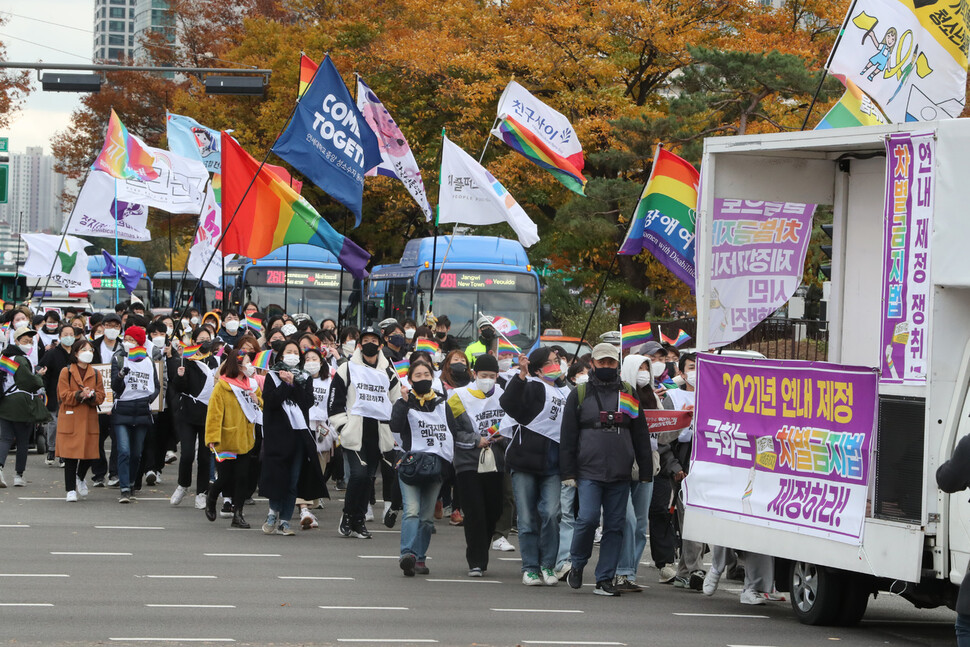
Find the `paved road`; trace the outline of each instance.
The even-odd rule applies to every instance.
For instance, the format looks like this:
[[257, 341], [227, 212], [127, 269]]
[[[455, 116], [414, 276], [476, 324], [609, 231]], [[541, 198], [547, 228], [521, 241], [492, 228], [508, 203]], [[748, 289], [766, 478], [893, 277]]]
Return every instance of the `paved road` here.
[[749, 608], [738, 603], [739, 582], [725, 582], [713, 598], [656, 584], [657, 570], [644, 566], [640, 577], [650, 585], [644, 593], [616, 598], [593, 596], [591, 586], [575, 592], [562, 584], [554, 588], [522, 587], [516, 553], [493, 553], [486, 579], [467, 579], [462, 530], [439, 521], [430, 552], [431, 575], [407, 580], [397, 568], [398, 533], [376, 525], [373, 540], [342, 539], [335, 532], [339, 514], [336, 501], [320, 512], [322, 529], [297, 533], [295, 537], [265, 536], [256, 528], [268, 506], [260, 501], [248, 514], [254, 530], [229, 529], [229, 519], [209, 523], [188, 499], [178, 508], [167, 504], [174, 472], [169, 469], [163, 486], [144, 490], [136, 503], [125, 507], [116, 503], [117, 489], [92, 489], [89, 499], [76, 504], [64, 503], [61, 470], [45, 467], [40, 457], [32, 454], [27, 472], [28, 487], [0, 491], [0, 644], [33, 645], [156, 644], [211, 644], [338, 645], [430, 644], [451, 645], [650, 645], [679, 647], [694, 645], [794, 646], [839, 643], [854, 645], [953, 645], [952, 611], [914, 609], [907, 601], [882, 596], [871, 604], [861, 627], [849, 629], [802, 627], [793, 617], [788, 602]]

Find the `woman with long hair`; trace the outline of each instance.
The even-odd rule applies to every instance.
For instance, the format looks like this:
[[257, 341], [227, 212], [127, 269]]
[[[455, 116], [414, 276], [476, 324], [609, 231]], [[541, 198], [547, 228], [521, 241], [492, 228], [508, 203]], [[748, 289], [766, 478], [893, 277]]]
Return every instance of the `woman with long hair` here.
[[77, 502], [79, 497], [85, 497], [89, 494], [85, 478], [88, 470], [99, 456], [99, 434], [98, 407], [104, 402], [105, 392], [101, 372], [91, 367], [94, 357], [93, 343], [81, 336], [73, 345], [70, 351], [70, 364], [61, 371], [57, 387], [59, 404], [57, 456], [64, 460], [64, 478], [67, 502]]
[[[317, 458], [325, 476], [337, 435], [330, 425], [327, 410], [327, 406], [331, 380], [330, 365], [324, 362], [322, 354], [315, 349], [307, 349], [304, 353], [304, 369], [312, 383], [313, 397], [313, 405], [309, 411], [310, 430], [315, 440]], [[300, 508], [300, 524], [302, 529], [318, 528], [318, 519], [309, 509], [319, 501], [300, 498], [296, 500]], [[316, 507], [322, 507], [322, 499]]]

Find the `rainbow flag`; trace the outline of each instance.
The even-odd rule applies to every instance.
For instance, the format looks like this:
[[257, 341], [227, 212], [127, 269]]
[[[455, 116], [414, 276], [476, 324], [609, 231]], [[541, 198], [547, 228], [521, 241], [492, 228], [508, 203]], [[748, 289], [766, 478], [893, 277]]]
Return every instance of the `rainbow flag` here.
[[639, 412], [639, 403], [635, 397], [627, 393], [621, 391], [619, 395], [618, 406], [618, 411], [628, 416], [632, 419], [638, 418]]
[[298, 99], [302, 97], [309, 87], [316, 73], [319, 66], [312, 59], [301, 53], [300, 63], [299, 80]]
[[576, 168], [571, 161], [554, 151], [539, 137], [511, 116], [507, 116], [497, 124], [496, 133], [503, 142], [514, 150], [540, 167], [548, 171], [561, 183], [570, 190], [582, 195], [587, 182], [580, 169]]
[[439, 351], [440, 347], [435, 341], [425, 338], [418, 338], [414, 350], [417, 351], [427, 352], [433, 355], [435, 353]]
[[822, 118], [815, 128], [816, 130], [849, 127], [880, 125], [884, 125], [890, 122], [871, 98], [850, 79], [845, 78], [846, 91], [837, 103]]
[[112, 108], [109, 120], [104, 144], [101, 152], [92, 165], [91, 169], [105, 172], [117, 179], [136, 179], [144, 181], [151, 181], [156, 179], [160, 176], [154, 168], [155, 159], [153, 155], [149, 153], [142, 141], [130, 133]]
[[490, 426], [485, 432], [489, 436], [493, 436], [499, 433], [499, 424], [497, 423]]
[[370, 259], [370, 254], [336, 231], [306, 200], [269, 170], [264, 168], [224, 131], [222, 137], [223, 213], [235, 213], [236, 226], [226, 230], [221, 246], [223, 254], [233, 253], [252, 258], [262, 258], [271, 251], [287, 244], [302, 243], [324, 248], [337, 256], [338, 262], [356, 278], [363, 279], [369, 275], [365, 268]]
[[249, 315], [245, 315], [245, 323], [246, 327], [254, 331], [258, 334], [261, 334], [263, 329], [262, 322], [259, 318]]
[[675, 343], [675, 339], [666, 336], [662, 331], [662, 329], [658, 329], [660, 337], [662, 343], [667, 344], [673, 345]]
[[257, 354], [256, 358], [251, 362], [257, 369], [268, 370], [270, 363], [271, 350], [266, 350]]
[[677, 390], [680, 388], [678, 384], [668, 377], [661, 382], [661, 386], [667, 390]]
[[128, 351], [128, 358], [133, 361], [138, 361], [144, 359], [148, 357], [147, 349], [143, 346], [136, 346]]
[[495, 330], [507, 336], [514, 336], [520, 334], [520, 331], [514, 321], [505, 317], [497, 316], [492, 319], [492, 324]]
[[408, 359], [404, 359], [393, 363], [395, 369], [400, 380], [401, 379], [405, 379], [407, 376], [409, 368], [409, 363]]
[[618, 253], [622, 255], [635, 255], [647, 249], [670, 271], [693, 289], [695, 284], [694, 245], [696, 211], [700, 178], [698, 171], [690, 163], [658, 146], [651, 173], [634, 212], [629, 229]]
[[650, 322], [643, 322], [635, 324], [625, 325], [621, 327], [621, 341], [623, 350], [629, 350], [652, 339], [652, 331]]
[[0, 356], [0, 370], [1, 370], [9, 375], [13, 376], [16, 372], [20, 365], [12, 357], [6, 356]]
[[691, 336], [687, 334], [684, 330], [680, 329], [677, 337], [672, 344], [676, 347], [678, 347], [690, 340]]
[[232, 460], [237, 458], [237, 454], [233, 452], [225, 451], [214, 451], [214, 456], [217, 462], [223, 462], [227, 460]]
[[182, 359], [193, 359], [197, 355], [201, 355], [201, 350], [202, 344], [196, 344], [194, 345], [189, 345], [184, 347], [182, 351]]
[[501, 336], [498, 341], [498, 347], [497, 351], [498, 355], [511, 354], [520, 355], [522, 350]]

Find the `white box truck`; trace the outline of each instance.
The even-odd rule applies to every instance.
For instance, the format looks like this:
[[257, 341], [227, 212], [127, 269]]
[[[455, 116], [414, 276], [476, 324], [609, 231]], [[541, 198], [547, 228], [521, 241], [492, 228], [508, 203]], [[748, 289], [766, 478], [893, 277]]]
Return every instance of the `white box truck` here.
[[935, 199], [930, 246], [926, 376], [924, 384], [892, 384], [879, 381], [874, 439], [861, 545], [775, 528], [752, 525], [748, 519], [688, 505], [684, 533], [688, 539], [774, 556], [777, 589], [790, 592], [793, 610], [802, 622], [813, 624], [854, 624], [861, 619], [871, 595], [890, 590], [920, 607], [953, 606], [970, 558], [970, 493], [944, 494], [936, 486], [935, 471], [951, 454], [956, 442], [970, 431], [970, 139], [970, 119], [955, 119], [936, 122], [706, 139], [701, 170], [703, 191], [699, 205], [697, 259], [698, 349], [708, 348], [711, 308], [712, 217], [716, 198], [830, 204], [833, 210], [833, 242], [827, 363], [878, 368], [886, 351], [880, 342], [885, 222], [887, 138], [895, 133], [935, 133]]

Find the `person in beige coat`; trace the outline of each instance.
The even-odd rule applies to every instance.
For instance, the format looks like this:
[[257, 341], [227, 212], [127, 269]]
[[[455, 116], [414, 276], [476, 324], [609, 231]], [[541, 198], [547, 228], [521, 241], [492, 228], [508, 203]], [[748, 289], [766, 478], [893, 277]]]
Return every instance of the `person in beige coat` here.
[[75, 342], [71, 349], [69, 365], [62, 369], [58, 382], [59, 411], [57, 421], [57, 434], [59, 438], [56, 448], [56, 455], [64, 460], [64, 476], [67, 502], [78, 502], [78, 496], [85, 497], [88, 493], [85, 477], [88, 470], [99, 457], [99, 431], [98, 408], [104, 401], [106, 396], [101, 373], [90, 365], [94, 357], [93, 343], [83, 338]]

